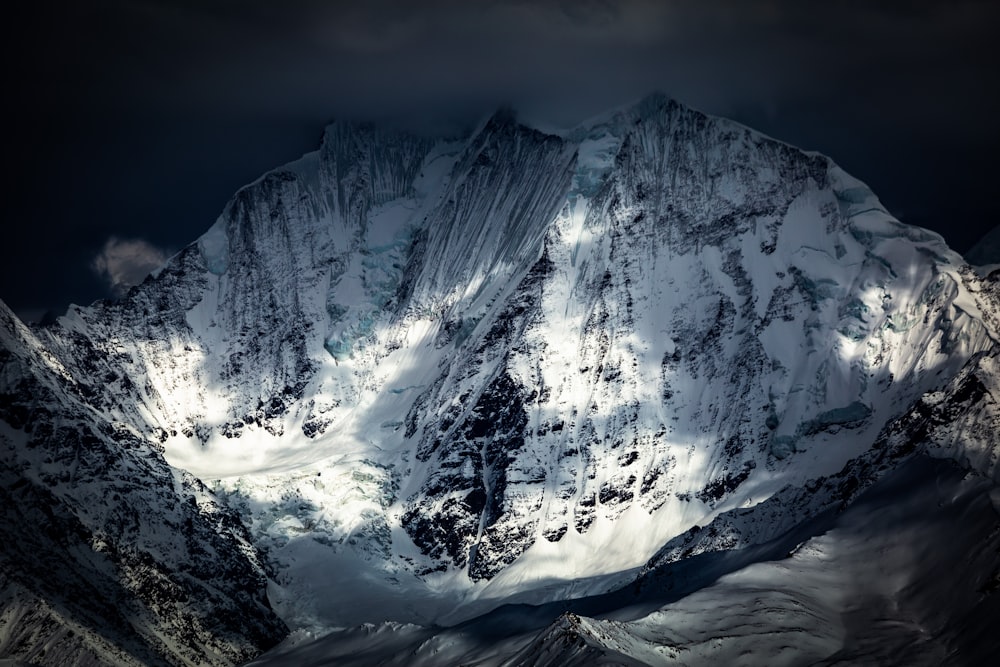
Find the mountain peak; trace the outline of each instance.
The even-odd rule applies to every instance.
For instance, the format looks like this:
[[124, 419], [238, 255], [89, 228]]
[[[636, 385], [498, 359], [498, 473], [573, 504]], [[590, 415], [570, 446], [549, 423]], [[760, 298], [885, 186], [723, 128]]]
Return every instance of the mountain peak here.
[[[163, 615], [119, 628], [121, 640], [170, 662], [223, 647], [219, 665], [267, 647], [286, 626], [309, 633], [370, 623], [379, 641], [423, 644], [439, 624], [487, 623], [503, 604], [539, 604], [530, 636], [504, 639], [510, 656], [530, 645], [537, 658], [555, 643], [637, 661], [636, 628], [597, 618], [642, 594], [661, 601], [687, 586], [792, 550], [789, 534], [807, 540], [891, 471], [918, 455], [942, 456], [992, 478], [998, 445], [992, 425], [999, 317], [994, 292], [932, 233], [895, 221], [869, 189], [830, 161], [656, 94], [556, 135], [531, 129], [502, 109], [466, 138], [445, 140], [365, 123], [332, 123], [318, 149], [240, 189], [208, 232], [120, 302], [95, 304], [44, 328], [6, 327], [0, 381], [3, 461], [12, 485], [37, 485], [32, 502], [58, 504], [61, 531], [74, 536], [73, 568], [108, 583], [124, 572], [137, 583], [124, 591], [100, 586], [99, 598], [154, 609], [165, 587], [199, 597], [212, 581], [211, 603], [185, 605], [179, 592]], [[245, 629], [206, 626], [210, 605], [228, 611], [249, 599], [256, 609]], [[186, 627], [188, 614], [198, 615], [203, 641], [158, 642], [163, 628]], [[40, 600], [53, 594], [18, 555], [18, 585]], [[78, 628], [92, 612], [74, 606], [56, 625]], [[594, 605], [549, 625], [575, 597]], [[87, 544], [108, 554], [138, 554], [90, 562]], [[61, 533], [36, 548], [55, 552]]]

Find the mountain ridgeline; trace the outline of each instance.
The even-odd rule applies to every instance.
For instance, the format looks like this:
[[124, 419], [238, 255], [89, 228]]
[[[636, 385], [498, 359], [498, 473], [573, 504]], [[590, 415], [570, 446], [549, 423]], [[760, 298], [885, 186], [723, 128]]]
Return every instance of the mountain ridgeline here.
[[[925, 657], [962, 664], [983, 654], [990, 623], [946, 623], [930, 596], [911, 595], [933, 565], [949, 575], [958, 617], [997, 620], [1000, 448], [1000, 285], [953, 254], [937, 234], [896, 222], [868, 188], [825, 158], [655, 95], [557, 134], [542, 133], [500, 112], [464, 138], [434, 139], [352, 122], [329, 125], [320, 148], [240, 189], [208, 231], [120, 301], [73, 307], [53, 324], [27, 327], [0, 303], [0, 493], [8, 510], [0, 527], [0, 655], [43, 664], [239, 664], [287, 640], [261, 663], [325, 659], [363, 664], [405, 650], [415, 665], [481, 660], [484, 664], [586, 664], [600, 658], [627, 664], [703, 664], [748, 652], [786, 664], [893, 659], [870, 648], [909, 642], [908, 626], [924, 627]], [[870, 517], [888, 511], [929, 520], [892, 539], [936, 539], [966, 521], [965, 551], [943, 548], [920, 563], [894, 561], [900, 586], [871, 591], [887, 608], [882, 626], [859, 621], [856, 600], [832, 583], [828, 597], [812, 595], [829, 560], [864, 578], [879, 560], [843, 560], [840, 544], [865, 544]], [[766, 574], [786, 587], [754, 630], [743, 618], [756, 603], [746, 581]], [[934, 506], [899, 480], [955, 490]], [[736, 610], [730, 627], [697, 611], [722, 599]], [[785, 622], [796, 608], [811, 610], [796, 626]], [[810, 642], [790, 639], [813, 623]]]

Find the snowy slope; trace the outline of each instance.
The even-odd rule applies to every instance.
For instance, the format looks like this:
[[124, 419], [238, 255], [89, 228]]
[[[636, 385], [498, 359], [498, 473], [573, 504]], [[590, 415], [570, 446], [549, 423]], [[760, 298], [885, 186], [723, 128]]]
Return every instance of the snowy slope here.
[[[725, 515], [679, 540], [685, 554], [668, 544], [627, 586], [607, 594], [537, 606], [507, 606], [450, 628], [381, 623], [340, 630], [321, 636], [297, 635], [253, 665], [303, 664], [652, 665], [774, 664], [929, 665], [988, 664], [994, 653], [993, 629], [1000, 614], [1000, 497], [995, 482], [995, 441], [1000, 429], [1000, 380], [994, 353], [974, 358], [945, 388], [927, 395], [884, 428], [874, 446], [835, 474], [802, 488], [786, 487], [769, 503]], [[732, 544], [731, 535], [758, 522], [767, 527], [756, 546]], [[985, 441], [994, 443], [993, 458], [972, 455]], [[795, 509], [808, 508], [798, 526]]]
[[599, 620], [566, 615], [515, 656], [510, 664], [527, 665], [610, 664], [731, 665], [887, 665], [987, 664], [994, 656], [993, 624], [1000, 613], [1000, 600], [995, 593], [1000, 577], [996, 555], [1000, 545], [1000, 512], [995, 488], [980, 478], [966, 478], [952, 466], [915, 458], [861, 496], [826, 533], [802, 543], [784, 559], [750, 565], [682, 599], [633, 620]]
[[917, 455], [866, 490], [849, 509], [800, 542], [780, 540], [740, 567], [714, 571], [701, 567], [649, 574], [614, 600], [582, 600], [564, 605], [492, 613], [453, 628], [433, 628], [389, 623], [361, 626], [310, 640], [302, 637], [252, 663], [256, 665], [431, 665], [452, 664], [503, 665], [839, 665], [949, 665], [988, 664], [994, 653], [993, 628], [1000, 609], [1000, 565], [996, 557], [1000, 535], [1000, 507], [995, 486], [980, 477], [970, 477], [952, 464]]
[[[6, 466], [22, 471], [40, 465], [26, 443], [59, 444], [35, 426], [85, 418], [103, 448], [142, 452], [144, 488], [171, 475], [173, 490], [142, 506], [137, 525], [149, 526], [187, 497], [242, 519], [240, 546], [257, 577], [268, 575], [267, 601], [298, 639], [371, 622], [385, 640], [474, 619], [505, 603], [544, 604], [601, 594], [698, 554], [753, 548], [844, 507], [918, 449], [956, 460], [996, 483], [998, 447], [992, 403], [1000, 309], [995, 280], [978, 277], [936, 234], [894, 221], [869, 189], [828, 160], [655, 95], [556, 135], [534, 130], [501, 111], [465, 138], [431, 139], [359, 124], [330, 125], [320, 148], [240, 189], [206, 233], [120, 302], [73, 308], [55, 324], [30, 330], [12, 322], [4, 344]], [[71, 492], [73, 460], [55, 459], [53, 489], [76, 517], [94, 496]], [[24, 378], [53, 389], [28, 402]], [[128, 478], [126, 470], [90, 470], [95, 480]]]

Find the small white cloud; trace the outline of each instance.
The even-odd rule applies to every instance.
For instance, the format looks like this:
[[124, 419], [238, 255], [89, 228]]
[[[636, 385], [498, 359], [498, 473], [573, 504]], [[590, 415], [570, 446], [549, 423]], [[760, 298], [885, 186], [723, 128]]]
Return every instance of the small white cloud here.
[[164, 251], [141, 239], [122, 239], [112, 236], [105, 243], [100, 253], [93, 260], [90, 267], [107, 281], [116, 295], [123, 295], [130, 287], [139, 283], [151, 272], [163, 266], [168, 256]]

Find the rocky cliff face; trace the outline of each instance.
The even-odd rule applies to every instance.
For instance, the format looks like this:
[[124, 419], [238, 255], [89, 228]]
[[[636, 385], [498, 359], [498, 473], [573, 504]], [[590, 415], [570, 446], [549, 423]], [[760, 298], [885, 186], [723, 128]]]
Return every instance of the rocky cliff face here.
[[[73, 309], [54, 325], [29, 330], [5, 313], [3, 372], [4, 471], [25, 507], [48, 508], [54, 534], [30, 549], [77, 563], [100, 601], [122, 600], [148, 611], [119, 618], [110, 609], [59, 607], [53, 623], [119, 628], [99, 636], [139, 659], [238, 661], [276, 641], [286, 624], [305, 631], [370, 621], [455, 622], [511, 601], [542, 603], [606, 591], [700, 554], [746, 549], [853, 502], [857, 495], [919, 450], [956, 460], [996, 483], [998, 448], [993, 392], [999, 311], [995, 281], [975, 275], [935, 234], [895, 222], [869, 190], [830, 161], [656, 95], [557, 136], [521, 126], [509, 112], [500, 112], [463, 140], [432, 140], [350, 123], [328, 127], [321, 149], [264, 176], [237, 193], [208, 232], [120, 302]], [[7, 554], [26, 600], [55, 600], [18, 546]], [[44, 644], [42, 632], [9, 653], [27, 656]], [[564, 619], [553, 631], [592, 626]], [[108, 656], [96, 638], [85, 650]]]
[[238, 515], [222, 504], [192, 475], [167, 464], [157, 443], [130, 424], [114, 418], [117, 404], [128, 397], [107, 397], [106, 388], [129, 380], [113, 376], [97, 354], [86, 358], [94, 365], [78, 375], [65, 367], [5, 306], [0, 306], [0, 336], [3, 342], [3, 383], [0, 392], [0, 480], [4, 508], [0, 554], [4, 593], [0, 645], [1, 653], [47, 664], [231, 664], [248, 659], [278, 641], [288, 631], [269, 606], [265, 593], [266, 567]]

